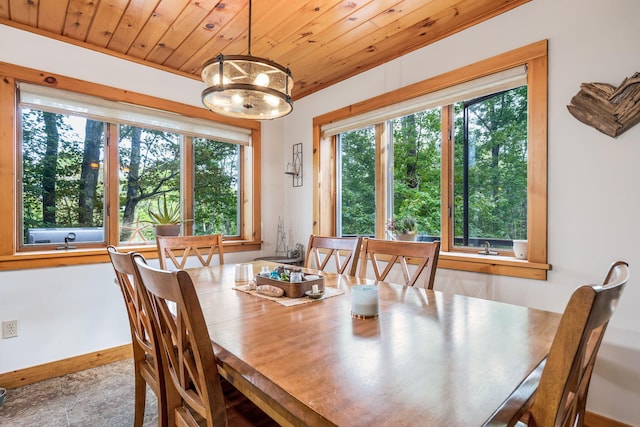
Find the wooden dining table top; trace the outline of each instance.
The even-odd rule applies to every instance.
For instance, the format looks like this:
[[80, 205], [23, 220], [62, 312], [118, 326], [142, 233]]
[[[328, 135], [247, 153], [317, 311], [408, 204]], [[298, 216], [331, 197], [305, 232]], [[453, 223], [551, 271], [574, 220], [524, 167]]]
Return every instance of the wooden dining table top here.
[[[188, 270], [197, 290], [221, 373], [283, 425], [396, 426], [465, 426], [494, 425], [512, 417], [534, 390], [537, 384], [520, 385], [528, 376], [541, 370], [559, 322], [559, 314], [488, 300], [347, 276], [324, 273], [325, 286], [343, 290], [343, 294], [290, 307], [234, 289], [234, 264]], [[351, 317], [351, 287], [359, 284], [377, 284], [379, 291], [379, 314], [378, 318], [360, 319]], [[254, 261], [254, 273], [263, 265], [274, 264]]]

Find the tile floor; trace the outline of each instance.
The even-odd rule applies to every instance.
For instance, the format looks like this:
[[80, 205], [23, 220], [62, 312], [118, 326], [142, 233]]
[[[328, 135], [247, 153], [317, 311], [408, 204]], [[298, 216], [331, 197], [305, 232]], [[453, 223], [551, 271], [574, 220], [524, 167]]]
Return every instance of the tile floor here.
[[[0, 408], [0, 427], [131, 427], [133, 423], [134, 403], [133, 360], [129, 359], [48, 380], [7, 391], [4, 403]], [[157, 426], [157, 401], [152, 391], [147, 387], [147, 407], [145, 413], [144, 427]]]

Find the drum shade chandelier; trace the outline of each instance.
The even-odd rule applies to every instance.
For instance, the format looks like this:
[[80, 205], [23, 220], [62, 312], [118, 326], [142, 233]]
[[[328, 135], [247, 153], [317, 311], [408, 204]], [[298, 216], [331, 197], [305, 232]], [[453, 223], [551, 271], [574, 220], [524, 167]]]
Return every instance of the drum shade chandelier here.
[[202, 93], [202, 102], [207, 108], [216, 113], [234, 118], [264, 120], [277, 118], [289, 114], [292, 110], [291, 90], [294, 82], [290, 70], [272, 61], [251, 55], [251, 26], [252, 2], [249, 0], [248, 55], [226, 55], [220, 54], [204, 64], [201, 75], [207, 87]]

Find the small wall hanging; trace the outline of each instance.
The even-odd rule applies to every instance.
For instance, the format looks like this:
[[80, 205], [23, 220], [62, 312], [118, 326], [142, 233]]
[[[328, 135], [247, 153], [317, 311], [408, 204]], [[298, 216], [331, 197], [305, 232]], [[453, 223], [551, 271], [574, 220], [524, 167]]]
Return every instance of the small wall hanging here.
[[567, 107], [572, 115], [580, 121], [611, 137], [615, 138], [636, 124], [640, 121], [640, 73], [635, 73], [632, 77], [626, 78], [617, 88], [609, 84], [603, 83], [583, 83], [579, 92], [572, 98], [570, 103]]
[[292, 175], [292, 181], [293, 187], [301, 187], [303, 182], [302, 167], [302, 143], [298, 143], [293, 145], [293, 153], [292, 162], [288, 163], [285, 172], [287, 174]]

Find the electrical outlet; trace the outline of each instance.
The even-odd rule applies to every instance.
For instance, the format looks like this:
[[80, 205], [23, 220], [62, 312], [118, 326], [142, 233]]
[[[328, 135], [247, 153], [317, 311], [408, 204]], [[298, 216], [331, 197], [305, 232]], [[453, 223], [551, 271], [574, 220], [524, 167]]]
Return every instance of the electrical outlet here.
[[18, 335], [18, 321], [16, 320], [10, 320], [8, 321], [3, 321], [2, 324], [2, 335], [3, 339], [17, 337]]

